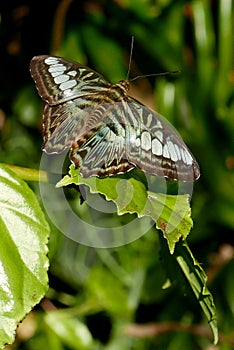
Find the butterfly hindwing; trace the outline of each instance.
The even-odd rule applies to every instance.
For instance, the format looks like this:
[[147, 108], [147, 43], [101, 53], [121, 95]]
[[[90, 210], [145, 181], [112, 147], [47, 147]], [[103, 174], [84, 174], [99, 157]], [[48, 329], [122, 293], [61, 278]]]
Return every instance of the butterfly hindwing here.
[[125, 140], [122, 134], [115, 134], [115, 133], [110, 125], [103, 125], [78, 149], [74, 148], [71, 153], [71, 158], [74, 163], [80, 166], [80, 173], [85, 177], [97, 175], [97, 176], [102, 177], [115, 174], [122, 173], [134, 168], [134, 165], [128, 162], [126, 158], [125, 145]]
[[70, 148], [77, 138], [81, 138], [83, 134], [87, 132], [87, 124], [90, 123], [89, 130], [95, 129], [97, 121], [96, 120], [92, 121], [98, 110], [98, 103], [94, 103], [89, 100], [87, 100], [83, 97], [82, 97], [56, 105], [51, 106], [46, 104], [44, 108], [43, 121], [43, 126], [44, 142], [43, 149], [48, 153], [59, 153], [68, 148]]
[[129, 143], [130, 147], [127, 159], [138, 167], [146, 172], [154, 175], [163, 176], [176, 179], [178, 178], [183, 181], [191, 181], [199, 177], [200, 173], [198, 164], [193, 156], [175, 129], [161, 116], [129, 96], [125, 109], [126, 111], [125, 116], [132, 115], [131, 121], [136, 120], [138, 121], [138, 125], [131, 128], [131, 142]]

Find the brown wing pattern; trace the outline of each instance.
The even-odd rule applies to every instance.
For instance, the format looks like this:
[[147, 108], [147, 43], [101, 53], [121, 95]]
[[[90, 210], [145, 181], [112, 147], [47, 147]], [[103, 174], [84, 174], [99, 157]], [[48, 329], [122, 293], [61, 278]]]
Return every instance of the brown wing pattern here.
[[156, 175], [183, 181], [192, 181], [197, 179], [200, 175], [199, 167], [194, 157], [174, 128], [162, 117], [136, 100], [127, 95], [128, 85], [127, 81], [120, 81], [117, 85], [112, 85], [99, 74], [80, 64], [57, 57], [49, 56], [36, 56], [31, 62], [30, 69], [40, 95], [45, 103], [43, 119], [44, 133], [44, 141], [43, 150], [49, 153], [59, 153], [68, 148], [70, 149], [70, 158], [75, 165], [80, 168], [80, 173], [85, 177], [97, 175], [101, 177], [114, 174], [123, 173], [137, 167], [150, 174]]

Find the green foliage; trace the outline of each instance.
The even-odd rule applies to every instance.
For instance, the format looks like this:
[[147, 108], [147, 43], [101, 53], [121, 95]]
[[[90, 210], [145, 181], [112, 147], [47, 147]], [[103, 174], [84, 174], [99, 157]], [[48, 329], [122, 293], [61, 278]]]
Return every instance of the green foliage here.
[[34, 194], [26, 184], [10, 171], [1, 166], [0, 171], [0, 182], [1, 186], [0, 199], [0, 210], [1, 214], [0, 219], [1, 238], [0, 255], [1, 274], [0, 289], [0, 312], [1, 316], [0, 321], [0, 347], [2, 348], [5, 343], [12, 343], [17, 324], [42, 298], [45, 294], [48, 288], [47, 281], [48, 260], [46, 256], [47, 252], [47, 244], [49, 233], [49, 227], [39, 206], [36, 198]]
[[[150, 216], [155, 222], [157, 228], [162, 230], [164, 236], [167, 240], [170, 253], [173, 254], [175, 249], [175, 244], [181, 239], [186, 239], [192, 226], [192, 221], [190, 215], [190, 209], [188, 201], [188, 195], [167, 195], [159, 193], [155, 193], [147, 191], [143, 183], [131, 176], [128, 180], [118, 177], [111, 177], [103, 179], [91, 178], [85, 179], [78, 175], [78, 170], [71, 164], [69, 175], [66, 175], [57, 185], [57, 187], [66, 186], [73, 184], [78, 185], [87, 185], [91, 188], [91, 193], [100, 193], [104, 195], [107, 200], [111, 200], [116, 204], [118, 214], [131, 213], [135, 212], [139, 217]], [[207, 318], [214, 333], [215, 343], [217, 342], [218, 338], [215, 308], [212, 296], [206, 286], [207, 279], [205, 273], [200, 266], [195, 260], [191, 252], [186, 244], [180, 245], [172, 260], [169, 256], [162, 242], [162, 253], [168, 267], [174, 259], [184, 274], [184, 278], [189, 284], [196, 298], [199, 302]], [[101, 293], [101, 299], [107, 301], [111, 300], [111, 304], [113, 307], [113, 302], [111, 294], [106, 296], [108, 289], [108, 284], [113, 289], [114, 281], [108, 281], [108, 277], [102, 277], [105, 284], [105, 294]], [[120, 295], [112, 297], [123, 307], [124, 312], [127, 316], [127, 308]], [[103, 285], [102, 279], [98, 277], [97, 278], [99, 284]], [[95, 270], [92, 280], [96, 279], [97, 272]], [[95, 285], [93, 289], [98, 290], [99, 286]], [[111, 307], [106, 309], [111, 313]], [[117, 286], [114, 290], [121, 290]], [[117, 310], [122, 310], [118, 305]], [[174, 274], [179, 278], [178, 273]]]
[[[221, 349], [232, 350], [234, 320], [233, 291], [234, 169], [234, 154], [233, 5], [232, 0], [212, 2], [200, 0], [174, 2], [170, 1], [118, 0], [120, 1], [44, 2], [19, 2], [19, 7], [9, 3], [2, 6], [0, 35], [2, 47], [0, 94], [0, 162], [19, 166], [11, 169], [29, 183], [31, 188], [5, 167], [0, 167], [0, 230], [2, 238], [0, 252], [1, 279], [0, 294], [1, 344], [13, 341], [15, 327], [47, 292], [47, 243], [49, 232], [47, 220], [50, 226], [49, 256], [50, 260], [49, 289], [46, 300], [24, 320], [16, 335], [15, 349], [96, 349], [100, 350], [129, 349], [206, 349], [213, 338], [207, 326], [207, 318], [217, 341], [217, 332], [213, 299], [207, 290], [206, 281], [214, 297], [217, 310]], [[49, 219], [45, 219], [38, 203], [41, 199], [37, 184], [39, 175], [33, 168], [39, 169], [41, 154], [41, 105], [28, 71], [30, 59], [35, 55], [52, 53], [76, 60], [101, 73], [114, 83], [126, 77], [129, 60], [130, 44], [132, 34], [135, 38], [130, 77], [180, 69], [180, 75], [134, 80], [132, 94], [158, 111], [174, 124], [196, 157], [201, 167], [201, 179], [196, 183], [191, 204], [194, 227], [189, 235], [192, 225], [187, 195], [163, 195], [148, 188], [144, 177], [137, 173], [94, 181], [93, 178], [85, 180], [72, 173], [60, 181], [60, 185], [86, 183], [91, 193], [86, 188], [88, 199], [96, 197], [92, 192], [100, 193], [115, 203], [118, 213], [100, 215], [85, 203], [81, 205], [78, 192], [68, 186], [63, 188], [72, 209], [92, 224], [98, 224], [113, 228], [120, 227], [119, 232], [124, 237], [126, 224], [133, 221], [132, 232], [133, 236], [152, 219], [156, 222], [158, 232], [153, 223], [146, 234], [126, 245], [107, 249], [83, 246], [63, 236]], [[47, 174], [40, 171], [40, 180], [48, 182]], [[172, 223], [171, 235], [166, 231], [168, 222]], [[187, 238], [190, 248], [179, 238]], [[203, 271], [192, 255], [202, 264]], [[74, 227], [74, 232], [80, 234], [78, 227]], [[136, 215], [144, 217], [136, 221]]]
[[121, 215], [125, 213], [136, 213], [140, 217], [149, 216], [155, 221], [157, 229], [161, 229], [168, 242], [168, 246], [172, 254], [175, 248], [175, 244], [181, 239], [186, 239], [192, 227], [192, 221], [190, 216], [189, 195], [168, 195], [161, 193], [155, 193], [147, 190], [144, 183], [137, 178], [137, 170], [123, 176], [110, 177], [102, 179], [95, 178], [93, 177], [85, 179], [78, 175], [78, 170], [74, 168], [74, 165], [71, 165], [69, 174], [62, 179], [56, 186], [58, 187], [72, 185], [85, 185], [89, 186], [91, 193], [98, 193], [103, 194], [108, 201], [111, 200], [116, 204], [118, 214]]

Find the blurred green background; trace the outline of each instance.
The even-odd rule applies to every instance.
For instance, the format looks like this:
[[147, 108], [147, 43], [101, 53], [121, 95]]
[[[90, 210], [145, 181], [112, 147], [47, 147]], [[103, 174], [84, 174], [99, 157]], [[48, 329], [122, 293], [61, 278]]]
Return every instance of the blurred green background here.
[[[188, 240], [191, 250], [208, 275], [208, 284], [216, 303], [220, 336], [220, 349], [234, 349], [234, 343], [234, 158], [234, 49], [233, 4], [232, 0], [202, 1], [143, 0], [57, 1], [2, 1], [0, 8], [0, 135], [0, 162], [39, 169], [42, 142], [41, 127], [42, 104], [29, 73], [29, 64], [32, 56], [42, 54], [53, 54], [78, 61], [97, 71], [114, 83], [125, 78], [128, 70], [131, 36], [135, 37], [130, 77], [179, 70], [181, 74], [137, 79], [132, 85], [130, 94], [161, 113], [176, 127], [200, 164], [202, 177], [196, 182], [191, 204], [194, 227]], [[51, 224], [50, 255], [51, 261], [49, 298], [26, 318], [19, 330], [14, 349], [41, 349], [43, 345], [48, 349], [103, 349], [107, 350], [124, 349], [144, 350], [149, 349], [215, 349], [219, 347], [211, 347], [209, 329], [202, 313], [193, 297], [178, 282], [167, 289], [161, 289], [168, 276], [159, 251], [158, 234], [154, 228], [145, 236], [126, 246], [109, 250], [96, 249], [80, 246], [62, 236]], [[55, 316], [43, 312], [55, 307], [64, 312]], [[92, 344], [83, 340], [86, 336], [92, 338]], [[37, 183], [30, 186], [38, 193]], [[185, 331], [181, 330], [184, 323], [189, 328]], [[164, 323], [165, 329], [156, 327]], [[148, 323], [153, 323], [155, 328], [150, 328]], [[78, 338], [79, 331], [85, 336]], [[139, 330], [134, 323], [141, 325]], [[198, 325], [205, 328], [192, 327]]]

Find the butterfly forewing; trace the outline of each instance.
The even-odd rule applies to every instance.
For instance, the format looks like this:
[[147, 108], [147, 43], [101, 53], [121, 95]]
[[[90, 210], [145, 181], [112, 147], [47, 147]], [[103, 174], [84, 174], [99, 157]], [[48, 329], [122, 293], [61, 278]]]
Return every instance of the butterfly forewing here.
[[160, 116], [136, 100], [127, 95], [128, 82], [122, 81], [113, 86], [98, 73], [82, 65], [58, 57], [48, 56], [37, 56], [32, 59], [30, 67], [32, 76], [35, 81], [40, 95], [46, 103], [43, 116], [44, 136], [44, 144], [43, 149], [48, 153], [58, 153], [70, 147], [70, 157], [75, 166], [80, 168], [80, 173], [85, 177], [97, 175], [101, 177], [125, 172], [137, 167], [150, 174], [161, 176], [184, 181], [193, 181], [200, 176], [199, 167], [195, 159], [177, 132]]
[[36, 83], [39, 94], [43, 100], [51, 105], [59, 104], [85, 95], [94, 93], [95, 95], [99, 91], [104, 90], [111, 85], [108, 81], [103, 78], [100, 74], [78, 63], [58, 57], [42, 55], [43, 56], [36, 56], [31, 60], [30, 67], [31, 74]]

